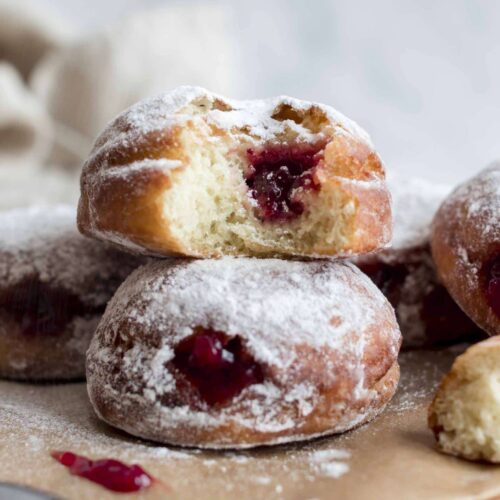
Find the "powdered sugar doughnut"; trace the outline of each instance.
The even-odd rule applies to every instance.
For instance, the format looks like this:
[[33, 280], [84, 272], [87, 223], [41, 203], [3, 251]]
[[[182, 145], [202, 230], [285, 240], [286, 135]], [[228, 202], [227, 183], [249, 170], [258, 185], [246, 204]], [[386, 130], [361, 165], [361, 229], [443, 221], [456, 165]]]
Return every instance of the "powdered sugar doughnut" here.
[[430, 233], [433, 216], [450, 189], [447, 185], [438, 184], [419, 178], [403, 178], [397, 174], [388, 177], [388, 185], [393, 199], [394, 221], [394, 236], [392, 246], [377, 253], [360, 256], [353, 260], [376, 284], [393, 305], [403, 336], [403, 347], [411, 348], [440, 345], [466, 340], [471, 340], [485, 335], [479, 329], [461, 310], [438, 279], [430, 248]]
[[400, 342], [400, 334], [391, 306], [370, 280], [351, 264], [324, 261], [304, 262], [226, 257], [220, 260], [180, 261], [174, 264], [162, 261], [151, 263], [135, 271], [117, 291], [100, 323], [87, 354], [87, 376], [90, 399], [98, 415], [107, 422], [137, 436], [175, 445], [220, 448], [248, 447], [309, 439], [316, 436], [346, 431], [372, 419], [381, 412], [394, 393], [399, 376], [397, 358]]
[[0, 213], [0, 377], [36, 380], [80, 378], [84, 376], [85, 352], [107, 302], [123, 279], [144, 260], [129, 256], [95, 241], [84, 238], [77, 232], [75, 222], [75, 209], [62, 205], [54, 207], [35, 207], [12, 210]]
[[348, 255], [382, 248], [391, 239], [391, 220], [390, 199], [384, 180], [384, 168], [366, 133], [331, 107], [285, 97], [251, 101], [238, 101], [224, 98], [200, 88], [180, 87], [172, 92], [138, 103], [113, 121], [98, 139], [82, 173], [78, 220], [80, 230], [85, 234], [147, 253], [208, 257], [226, 255], [294, 255], [315, 256]]
[[432, 234], [432, 251], [439, 275], [452, 296], [473, 321], [491, 335], [500, 335], [500, 163], [495, 163], [467, 182], [461, 185], [444, 201], [434, 219]]

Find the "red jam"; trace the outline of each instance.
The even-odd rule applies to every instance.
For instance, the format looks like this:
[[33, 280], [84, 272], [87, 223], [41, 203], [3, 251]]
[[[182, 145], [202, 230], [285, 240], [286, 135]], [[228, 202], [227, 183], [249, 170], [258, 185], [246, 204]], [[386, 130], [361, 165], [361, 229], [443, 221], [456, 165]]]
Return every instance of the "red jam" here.
[[222, 332], [206, 329], [198, 329], [196, 333], [182, 340], [175, 349], [174, 365], [198, 391], [202, 399], [210, 405], [222, 404], [230, 400], [250, 385], [262, 382], [264, 378], [261, 367], [245, 349], [239, 336], [230, 337]]
[[[480, 340], [483, 336], [479, 329], [460, 309], [443, 286], [436, 284], [429, 289], [418, 291], [413, 298], [417, 305], [421, 300], [420, 318], [425, 326], [425, 337], [430, 345], [444, 345], [455, 342], [461, 339], [476, 339]], [[407, 277], [415, 272], [413, 265], [397, 264], [389, 264], [375, 262], [361, 265], [361, 270], [366, 273], [382, 292], [396, 310], [405, 299], [402, 295], [403, 289], [408, 287]]]
[[264, 221], [287, 221], [296, 218], [302, 214], [305, 208], [297, 195], [303, 190], [313, 190], [318, 191], [320, 187], [314, 176], [314, 171], [322, 157], [323, 145], [297, 144], [295, 145], [275, 145], [259, 151], [251, 149], [247, 150], [247, 156], [250, 163], [250, 167], [246, 175], [246, 183], [249, 188], [251, 196], [256, 200], [258, 207], [258, 217]]
[[363, 264], [359, 266], [362, 271], [370, 277], [370, 278], [386, 297], [395, 309], [401, 300], [401, 293], [406, 279], [409, 273], [408, 267], [402, 264], [396, 264], [390, 265], [376, 262], [374, 263]]
[[0, 309], [4, 310], [19, 323], [23, 334], [28, 336], [47, 335], [56, 335], [62, 333], [67, 325], [75, 316], [88, 312], [77, 297], [69, 292], [48, 285], [39, 281], [38, 277], [31, 277], [17, 284], [6, 292], [0, 295]]
[[492, 261], [489, 268], [487, 290], [487, 297], [488, 303], [496, 315], [500, 318], [500, 254]]
[[137, 464], [127, 465], [119, 461], [112, 459], [91, 460], [85, 457], [77, 455], [71, 452], [53, 451], [50, 455], [56, 460], [69, 469], [70, 473], [87, 479], [104, 487], [105, 488], [115, 492], [124, 493], [136, 492], [150, 487], [153, 483], [154, 479]]

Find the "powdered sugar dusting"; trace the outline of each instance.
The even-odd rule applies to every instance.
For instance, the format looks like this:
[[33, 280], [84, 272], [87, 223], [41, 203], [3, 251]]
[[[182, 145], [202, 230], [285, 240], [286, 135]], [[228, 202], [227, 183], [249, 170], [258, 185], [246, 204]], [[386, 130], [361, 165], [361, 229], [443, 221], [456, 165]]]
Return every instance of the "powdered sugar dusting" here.
[[451, 196], [449, 201], [445, 202], [443, 209], [446, 210], [446, 205], [452, 202], [461, 204], [465, 209], [465, 217], [464, 224], [473, 224], [479, 227], [480, 233], [487, 239], [491, 241], [497, 240], [500, 241], [500, 161], [492, 165], [470, 181], [458, 187]]
[[76, 214], [74, 208], [64, 205], [59, 205], [52, 207], [33, 207], [16, 209], [0, 213], [0, 231], [2, 235], [0, 246], [1, 257], [0, 262], [0, 278], [4, 287], [15, 285], [27, 277], [38, 276], [41, 282], [60, 287], [77, 295], [83, 303], [92, 306], [104, 305], [118, 285], [128, 274], [144, 260], [125, 255], [100, 243], [81, 236], [76, 229]]
[[[143, 101], [133, 106], [122, 115], [137, 131], [143, 134], [177, 124], [181, 124], [193, 119], [193, 109], [187, 109], [194, 101], [198, 101], [201, 110], [200, 114], [207, 123], [211, 123], [222, 129], [230, 132], [234, 128], [241, 129], [246, 126], [251, 130], [249, 135], [262, 139], [272, 138], [287, 126], [309, 136], [309, 130], [290, 119], [286, 120], [286, 124], [282, 121], [270, 118], [274, 111], [281, 105], [289, 105], [296, 109], [306, 110], [312, 107], [322, 110], [332, 123], [339, 127], [339, 131], [344, 130], [350, 134], [371, 145], [368, 134], [356, 124], [330, 106], [296, 99], [286, 96], [282, 96], [259, 100], [245, 100], [241, 101], [226, 98], [199, 87], [182, 86], [172, 91]], [[217, 101], [223, 105], [213, 104]]]
[[[380, 340], [389, 350], [386, 361], [392, 365], [399, 347], [399, 332], [387, 302], [368, 278], [347, 263], [283, 261], [274, 259], [245, 259], [226, 258], [214, 261], [186, 261], [175, 264], [158, 261], [138, 269], [122, 286], [111, 302], [90, 348], [88, 357], [90, 394], [101, 391], [122, 408], [139, 403], [155, 406], [141, 420], [123, 428], [134, 434], [147, 434], [149, 429], [173, 428], [180, 425], [207, 428], [229, 423], [264, 433], [277, 433], [296, 428], [322, 401], [316, 382], [302, 379], [303, 357], [314, 356], [322, 363], [322, 384], [329, 385], [344, 377], [353, 384], [351, 397], [357, 401], [369, 401], [377, 395], [365, 384], [364, 357], [371, 340], [368, 331], [381, 321], [386, 325]], [[253, 358], [265, 366], [269, 374], [264, 382], [247, 387], [227, 408], [212, 408], [183, 405], [163, 407], [156, 402], [178, 396], [175, 377], [167, 367], [173, 356], [173, 345], [192, 333], [195, 327], [209, 328], [241, 337]], [[338, 431], [360, 423], [375, 411], [368, 405], [365, 410], [339, 424]], [[123, 378], [127, 380], [127, 393], [120, 396], [117, 381]]]

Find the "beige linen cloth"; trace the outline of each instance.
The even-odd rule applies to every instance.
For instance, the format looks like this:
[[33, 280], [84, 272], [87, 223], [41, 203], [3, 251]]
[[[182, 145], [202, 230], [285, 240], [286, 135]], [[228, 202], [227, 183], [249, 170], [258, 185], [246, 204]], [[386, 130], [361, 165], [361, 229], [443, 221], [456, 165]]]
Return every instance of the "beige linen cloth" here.
[[222, 93], [233, 93], [239, 73], [236, 68], [237, 63], [228, 32], [228, 21], [223, 9], [215, 5], [179, 4], [152, 10], [140, 12], [98, 32], [87, 36], [44, 59], [35, 71], [32, 82], [35, 93], [43, 101], [56, 123], [58, 143], [51, 159], [57, 163], [78, 164], [86, 157], [95, 138], [112, 118], [133, 103], [145, 97], [169, 90], [179, 85], [200, 85]]
[[43, 163], [47, 157], [53, 141], [52, 122], [43, 102], [31, 92], [26, 82], [35, 66], [43, 56], [69, 40], [69, 29], [57, 17], [46, 10], [42, 10], [36, 1], [22, 0], [0, 0], [0, 167], [11, 168], [11, 176], [16, 175], [13, 167]]
[[77, 34], [69, 22], [62, 20], [34, 0], [0, 0], [0, 209], [36, 202], [76, 201], [78, 189], [77, 175], [96, 137], [113, 117], [137, 100], [184, 84], [205, 86], [215, 91], [233, 94], [239, 73], [226, 16], [222, 8], [216, 5], [179, 4], [138, 12], [120, 20], [120, 12], [116, 13], [117, 21], [92, 33]]
[[0, 61], [6, 61], [16, 67], [24, 79], [28, 79], [33, 68], [44, 54], [70, 41], [72, 30], [69, 25], [52, 12], [35, 0], [0, 0]]
[[52, 140], [52, 122], [41, 102], [31, 93], [22, 80], [21, 76], [13, 66], [5, 62], [0, 62], [0, 167], [13, 168], [22, 165], [43, 162], [47, 156]]

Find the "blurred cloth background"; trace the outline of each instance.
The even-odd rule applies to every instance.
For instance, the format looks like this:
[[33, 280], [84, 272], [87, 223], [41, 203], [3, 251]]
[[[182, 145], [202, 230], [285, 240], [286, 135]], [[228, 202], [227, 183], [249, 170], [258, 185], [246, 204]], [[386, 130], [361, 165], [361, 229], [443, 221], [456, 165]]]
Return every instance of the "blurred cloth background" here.
[[95, 138], [109, 120], [136, 100], [184, 84], [200, 85], [232, 97], [251, 98], [283, 94], [328, 103], [360, 123], [370, 133], [389, 170], [455, 184], [500, 156], [500, 29], [500, 2], [467, 0], [420, 1], [406, 0], [326, 0], [307, 1], [180, 0], [0, 0], [0, 203], [0, 207], [43, 198], [76, 200], [78, 172]]

